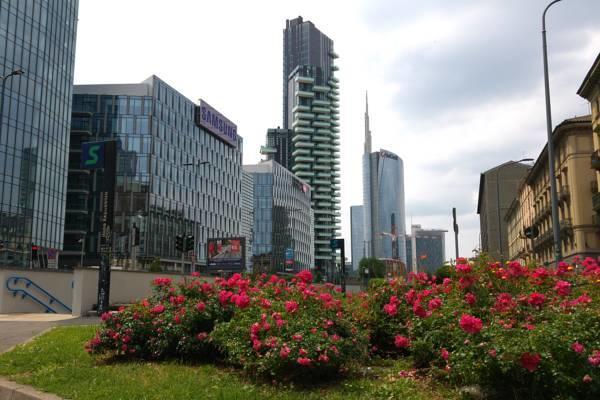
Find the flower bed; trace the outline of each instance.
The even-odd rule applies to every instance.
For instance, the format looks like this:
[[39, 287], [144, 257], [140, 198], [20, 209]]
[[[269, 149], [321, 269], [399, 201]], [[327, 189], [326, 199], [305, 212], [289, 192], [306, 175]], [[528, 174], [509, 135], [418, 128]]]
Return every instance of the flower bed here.
[[338, 374], [365, 360], [367, 356], [400, 357], [410, 355], [417, 367], [437, 378], [458, 385], [477, 384], [500, 398], [600, 398], [600, 311], [597, 306], [600, 296], [600, 269], [595, 261], [589, 259], [574, 265], [560, 264], [557, 270], [511, 264], [460, 261], [441, 281], [423, 274], [411, 275], [408, 280], [377, 281], [365, 294], [343, 296], [330, 285], [313, 285], [311, 273], [305, 271], [288, 281], [272, 276], [251, 280], [237, 274], [227, 280], [217, 279], [212, 285], [193, 277], [176, 284], [164, 278], [154, 281], [154, 296], [119, 312], [104, 315], [102, 328], [88, 346], [89, 352], [148, 359], [172, 357], [213, 359], [217, 357], [248, 372], [278, 379], [319, 379]]

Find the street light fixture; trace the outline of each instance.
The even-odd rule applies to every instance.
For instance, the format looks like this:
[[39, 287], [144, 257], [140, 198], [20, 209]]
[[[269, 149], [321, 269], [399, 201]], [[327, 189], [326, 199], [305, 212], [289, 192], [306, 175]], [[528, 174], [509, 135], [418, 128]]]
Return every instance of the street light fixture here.
[[5, 84], [7, 79], [12, 77], [15, 76], [19, 76], [25, 73], [24, 72], [23, 70], [19, 68], [4, 76], [0, 76], [0, 80], [2, 81], [0, 95], [0, 138], [2, 134], [3, 114], [4, 102]]
[[524, 158], [517, 161], [510, 161], [497, 167], [496, 172], [496, 181], [497, 203], [498, 230], [499, 254], [501, 263], [503, 263], [504, 259], [502, 239], [501, 219], [500, 210], [500, 185], [499, 187], [500, 170], [505, 167], [510, 165], [517, 164], [523, 162], [531, 162], [535, 160], [532, 158]]
[[558, 209], [558, 200], [556, 182], [554, 163], [554, 147], [552, 137], [552, 125], [548, 70], [546, 31], [545, 17], [547, 12], [550, 7], [561, 0], [554, 0], [546, 7], [543, 13], [542, 22], [543, 54], [544, 73], [545, 93], [546, 115], [547, 134], [548, 140], [547, 144], [548, 148], [549, 178], [550, 182], [551, 202], [553, 235], [555, 251], [555, 262], [557, 267], [562, 258]]

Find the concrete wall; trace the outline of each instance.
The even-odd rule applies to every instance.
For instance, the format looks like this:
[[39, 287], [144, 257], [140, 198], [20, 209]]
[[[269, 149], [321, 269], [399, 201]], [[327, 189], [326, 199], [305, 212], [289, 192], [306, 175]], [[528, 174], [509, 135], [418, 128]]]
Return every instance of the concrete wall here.
[[[157, 277], [167, 277], [173, 279], [173, 281], [179, 281], [185, 275], [168, 273], [153, 273], [138, 271], [133, 271], [111, 270], [110, 304], [125, 304], [134, 302], [150, 295], [151, 291], [151, 282]], [[90, 311], [97, 302], [98, 269], [86, 269], [74, 269], [74, 276], [73, 315], [81, 315]], [[204, 277], [202, 278], [211, 281], [213, 278]]]
[[[23, 269], [0, 269], [0, 313], [40, 313], [45, 312], [45, 308], [29, 298], [22, 299], [20, 295], [14, 296], [6, 287], [6, 282], [13, 277], [25, 277], [31, 280], [72, 309], [72, 315], [82, 315], [90, 311], [97, 302], [98, 269], [76, 269], [72, 271], [41, 270]], [[179, 282], [185, 275], [168, 273], [154, 273], [134, 271], [111, 270], [110, 304], [122, 304], [134, 302], [150, 295], [151, 291], [151, 282], [157, 277], [167, 277]], [[47, 304], [48, 297], [30, 286], [27, 290]], [[69, 313], [69, 311], [54, 303], [51, 307], [59, 313]], [[15, 287], [24, 288], [24, 282], [20, 281]], [[201, 278], [210, 281], [214, 279], [210, 277]]]
[[[10, 285], [11, 287], [24, 289], [48, 305], [48, 296], [39, 290], [32, 286], [25, 288], [25, 282], [21, 280], [16, 284], [10, 279], [16, 277], [26, 277], [69, 307], [71, 307], [73, 298], [73, 276], [72, 272], [66, 272], [51, 270], [11, 269], [0, 269], [0, 313], [36, 313], [45, 312], [45, 308], [28, 297], [23, 299], [19, 293], [15, 298], [12, 292], [7, 289], [7, 281], [11, 280]], [[70, 312], [55, 302], [49, 306], [59, 313], [68, 313]]]

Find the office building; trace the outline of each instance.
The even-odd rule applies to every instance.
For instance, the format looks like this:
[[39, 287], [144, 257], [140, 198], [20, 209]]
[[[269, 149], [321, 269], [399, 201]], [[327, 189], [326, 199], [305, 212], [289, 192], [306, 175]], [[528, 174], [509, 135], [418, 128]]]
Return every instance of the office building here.
[[406, 236], [405, 240], [407, 253], [407, 270], [415, 273], [420, 272], [424, 272], [433, 275], [445, 262], [445, 236], [446, 230], [432, 229], [422, 229], [420, 225], [412, 225], [411, 230], [411, 234]]
[[333, 71], [339, 69], [333, 64], [334, 59], [338, 57], [333, 48], [333, 41], [315, 27], [313, 23], [305, 20], [300, 16], [291, 20], [286, 20], [286, 27], [283, 32], [283, 128], [292, 128], [293, 119], [290, 114], [294, 106], [291, 103], [292, 94], [290, 94], [289, 80], [293, 72], [298, 66], [309, 65], [314, 66], [319, 73], [321, 81], [326, 84], [333, 75]]
[[596, 183], [593, 195], [593, 208], [595, 213], [594, 222], [596, 226], [600, 226], [600, 194], [597, 189], [600, 185], [600, 52], [586, 75], [580, 87], [576, 93], [590, 102], [591, 110], [591, 116], [593, 135], [593, 140], [594, 150], [591, 157], [591, 166], [596, 172]]
[[[81, 169], [79, 148], [84, 141], [116, 140], [118, 159], [114, 192], [114, 218], [112, 230], [112, 249], [113, 263], [125, 267], [146, 267], [154, 258], [159, 258], [164, 270], [181, 270], [181, 253], [175, 250], [175, 236], [180, 235], [193, 235], [195, 239], [194, 251], [184, 257], [185, 270], [189, 270], [192, 262], [206, 266], [206, 243], [208, 238], [238, 237], [241, 229], [242, 189], [242, 160], [243, 142], [234, 124], [204, 101], [197, 104], [190, 101], [155, 75], [138, 84], [96, 85], [75, 85], [74, 90], [71, 141], [72, 150], [70, 158], [65, 246], [70, 251], [61, 258], [61, 265], [70, 266], [79, 264], [81, 240], [85, 240], [85, 265], [97, 264], [99, 239], [99, 189], [103, 179], [102, 173]], [[135, 230], [139, 230], [138, 246], [132, 239]]]
[[357, 271], [361, 259], [366, 257], [366, 245], [364, 235], [364, 206], [350, 206], [351, 228], [351, 259], [352, 270]]
[[504, 218], [513, 200], [517, 195], [517, 190], [520, 182], [527, 173], [531, 166], [525, 164], [510, 161], [480, 173], [479, 193], [477, 209], [480, 220], [481, 248], [494, 260], [505, 262], [508, 258], [508, 244], [507, 225]]
[[333, 43], [330, 39], [315, 28], [311, 22], [306, 22], [300, 17], [287, 22], [284, 32], [284, 127], [293, 131], [292, 140], [292, 155], [291, 170], [298, 177], [312, 186], [312, 205], [315, 215], [314, 232], [315, 254], [315, 269], [332, 272], [335, 254], [330, 247], [330, 240], [340, 236], [340, 209], [339, 124], [339, 101], [338, 78], [333, 75], [338, 68], [333, 63], [338, 56], [333, 50]]
[[366, 253], [371, 257], [397, 259], [406, 264], [407, 258], [405, 240], [406, 235], [405, 216], [404, 177], [403, 162], [401, 158], [392, 152], [383, 149], [373, 153], [371, 147], [372, 138], [369, 125], [368, 102], [367, 98], [365, 117], [365, 142], [363, 158], [363, 195], [364, 217], [364, 230]]
[[[597, 190], [596, 172], [590, 168], [590, 156], [594, 151], [592, 124], [590, 115], [567, 119], [554, 128], [552, 136], [554, 142], [559, 218], [562, 256], [564, 260], [571, 261], [576, 257], [582, 258], [591, 257], [597, 258], [600, 254], [600, 232], [595, 216], [592, 199]], [[533, 258], [537, 263], [552, 264], [555, 258], [551, 206], [547, 146], [545, 146], [521, 185], [517, 198], [506, 217], [506, 223], [511, 227], [509, 241], [509, 259], [527, 260]], [[534, 231], [534, 237], [528, 239], [526, 233], [530, 229]], [[523, 207], [530, 209], [522, 211]]]
[[63, 237], [71, 105], [78, 6], [78, 0], [50, 1], [16, 1], [0, 0], [0, 75], [5, 76], [3, 96], [0, 103], [0, 266], [47, 266], [49, 257], [55, 263], [56, 252], [63, 248]]
[[289, 129], [274, 128], [276, 129], [267, 129], [266, 146], [261, 146], [260, 153], [265, 155], [267, 160], [273, 160], [287, 169], [291, 170], [293, 144], [292, 141], [293, 131]]
[[311, 207], [311, 186], [274, 161], [270, 160], [261, 162], [255, 165], [244, 165], [244, 171], [253, 176], [254, 190], [254, 227], [252, 245], [252, 262], [254, 271], [267, 272], [290, 272], [312, 269], [314, 264], [314, 243], [313, 220], [314, 216]]
[[246, 270], [248, 271], [252, 271], [252, 247], [254, 228], [254, 220], [253, 216], [254, 212], [254, 182], [253, 175], [243, 170], [242, 171], [242, 182], [241, 205], [241, 227], [240, 236], [245, 237], [246, 239], [246, 256], [245, 254]]

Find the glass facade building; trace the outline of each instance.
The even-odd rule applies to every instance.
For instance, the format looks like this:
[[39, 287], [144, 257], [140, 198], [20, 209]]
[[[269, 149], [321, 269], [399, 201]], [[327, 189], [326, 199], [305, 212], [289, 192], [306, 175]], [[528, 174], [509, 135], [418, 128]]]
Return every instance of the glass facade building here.
[[351, 226], [351, 245], [352, 269], [356, 272], [362, 258], [366, 257], [366, 250], [365, 252], [366, 244], [364, 234], [364, 206], [350, 206]]
[[[258, 164], [244, 166], [244, 171], [252, 175], [254, 182], [254, 227], [252, 248], [253, 252], [253, 271], [272, 272], [289, 272], [310, 269], [314, 267], [314, 239], [313, 224], [314, 216], [311, 206], [311, 187], [288, 170], [274, 161], [264, 161]], [[286, 257], [286, 253], [294, 255]]]
[[246, 270], [248, 271], [252, 271], [252, 250], [253, 232], [254, 220], [253, 216], [254, 212], [254, 179], [253, 175], [247, 172], [242, 169], [242, 182], [241, 205], [241, 227], [240, 236], [245, 237], [246, 239], [246, 256], [245, 254]]
[[[65, 239], [65, 253], [61, 258], [61, 264], [77, 265], [80, 254], [80, 239], [85, 237], [86, 265], [94, 263], [98, 255], [99, 234], [98, 213], [99, 194], [97, 190], [103, 174], [80, 170], [80, 145], [84, 141], [116, 140], [118, 149], [114, 210], [114, 222], [112, 243], [114, 264], [130, 266], [132, 257], [137, 254], [137, 266], [141, 267], [158, 257], [164, 269], [180, 268], [181, 254], [175, 250], [175, 236], [182, 234], [195, 236], [194, 256], [200, 265], [206, 265], [206, 238], [239, 236], [241, 230], [242, 152], [242, 139], [238, 136], [237, 145], [230, 145], [195, 122], [196, 105], [154, 75], [140, 84], [104, 85], [77, 85], [74, 89], [71, 147]], [[134, 228], [139, 228], [139, 246], [133, 239]], [[184, 268], [188, 269], [192, 260], [186, 256]]]
[[291, 171], [292, 161], [292, 155], [293, 145], [292, 141], [293, 133], [292, 129], [283, 129], [278, 128], [274, 129], [268, 129], [266, 139], [266, 146], [261, 146], [261, 154], [266, 155], [267, 160], [273, 160], [287, 169]]
[[394, 258], [406, 263], [406, 254], [405, 239], [406, 235], [403, 166], [402, 159], [395, 154], [385, 150], [363, 155], [363, 167], [364, 177], [363, 181], [365, 228], [365, 242], [367, 242], [369, 256], [380, 258]]
[[421, 225], [413, 225], [411, 231], [411, 235], [407, 235], [406, 239], [407, 259], [407, 270], [414, 272], [425, 272], [429, 274], [434, 274], [445, 262], [445, 230], [427, 229], [421, 229]]
[[[46, 264], [48, 256], [53, 259], [56, 249], [62, 249], [66, 190], [68, 149], [78, 4], [78, 0], [49, 1], [45, 0], [0, 0], [0, 75], [5, 76], [20, 68], [25, 73], [6, 78], [2, 99], [2, 113], [0, 125], [0, 266], [28, 266], [33, 258], [33, 266]], [[34, 246], [38, 248], [36, 258], [32, 252]]]

